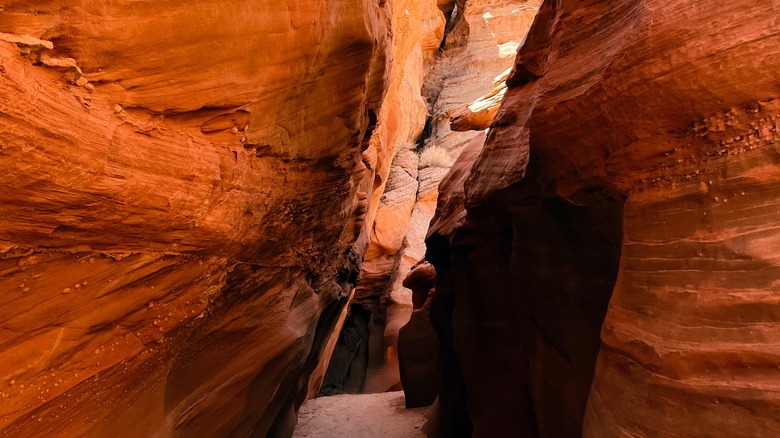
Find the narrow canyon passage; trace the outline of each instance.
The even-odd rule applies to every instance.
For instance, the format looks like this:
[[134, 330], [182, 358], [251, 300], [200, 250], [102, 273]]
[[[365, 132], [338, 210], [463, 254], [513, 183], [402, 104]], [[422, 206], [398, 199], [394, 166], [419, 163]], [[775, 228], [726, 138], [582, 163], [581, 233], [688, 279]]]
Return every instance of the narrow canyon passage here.
[[0, 9], [0, 437], [431, 437], [780, 437], [780, 80], [780, 0], [587, 0], [195, 0], [184, 2], [8, 0]]

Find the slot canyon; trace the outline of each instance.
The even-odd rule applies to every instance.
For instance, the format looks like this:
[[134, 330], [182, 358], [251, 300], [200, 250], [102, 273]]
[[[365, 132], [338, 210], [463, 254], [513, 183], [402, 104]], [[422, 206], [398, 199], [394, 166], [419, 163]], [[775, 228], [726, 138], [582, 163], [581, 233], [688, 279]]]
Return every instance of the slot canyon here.
[[780, 425], [780, 0], [220, 0], [162, 1], [118, 0], [5, 0], [0, 3], [0, 437], [265, 437], [446, 438], [779, 437]]

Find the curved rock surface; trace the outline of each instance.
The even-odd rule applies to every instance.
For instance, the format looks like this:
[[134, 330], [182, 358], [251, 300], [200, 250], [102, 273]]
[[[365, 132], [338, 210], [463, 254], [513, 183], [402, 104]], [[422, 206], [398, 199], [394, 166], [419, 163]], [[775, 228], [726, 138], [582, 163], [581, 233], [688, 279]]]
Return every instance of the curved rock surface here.
[[440, 395], [444, 431], [456, 435], [471, 426], [473, 436], [775, 436], [780, 434], [777, 355], [775, 296], [780, 284], [777, 221], [779, 99], [775, 73], [780, 65], [780, 23], [776, 18], [777, 1], [711, 2], [636, 0], [582, 2], [545, 1], [507, 81], [508, 90], [483, 148], [463, 177], [463, 165], [453, 168], [452, 184], [442, 184], [439, 208], [428, 236], [428, 257], [439, 273], [430, 311], [441, 343], [443, 385]]
[[[477, 133], [471, 132], [462, 132], [474, 129], [485, 130], [495, 114], [495, 110], [481, 114], [483, 127], [456, 127], [451, 129], [451, 114], [491, 94], [506, 70], [512, 67], [517, 50], [525, 38], [540, 4], [540, 0], [509, 1], [503, 0], [469, 0], [460, 2], [453, 28], [447, 36], [443, 52], [427, 84], [431, 117], [428, 145], [437, 146], [448, 151], [454, 159]], [[500, 103], [500, 96], [494, 103]]]
[[372, 137], [381, 118], [392, 141], [395, 119], [380, 108], [389, 86], [387, 65], [394, 44], [405, 44], [402, 29], [391, 43], [390, 3], [359, 0], [279, 1], [106, 2], [13, 0], [3, 4], [0, 25], [0, 221], [0, 433], [6, 436], [109, 436], [121, 431], [128, 436], [279, 436], [291, 435], [297, 409], [308, 391], [308, 379], [356, 281], [378, 197], [386, 180], [396, 143]]
[[398, 336], [399, 364], [400, 377], [404, 390], [407, 408], [433, 405], [438, 392], [438, 381], [437, 374], [438, 362], [436, 333], [430, 322], [430, 303], [429, 296], [435, 292], [434, 288], [436, 272], [432, 265], [424, 261], [415, 266], [403, 282], [403, 286], [412, 289], [413, 311], [408, 322], [400, 328]]
[[450, 129], [453, 131], [459, 131], [482, 130], [488, 129], [496, 114], [506, 92], [506, 81], [511, 70], [508, 69], [496, 78], [492, 84], [496, 87], [488, 93], [467, 105], [463, 105], [452, 110], [448, 114], [450, 121]]
[[[441, 27], [430, 33], [437, 38], [423, 37], [422, 41], [436, 41], [435, 45], [425, 45], [425, 80], [419, 83], [428, 105], [428, 115], [417, 87], [412, 114], [420, 116], [410, 124], [409, 136], [400, 138], [401, 149], [394, 160], [387, 186], [379, 202], [370, 243], [362, 269], [361, 278], [353, 299], [354, 325], [350, 325], [338, 348], [348, 350], [336, 353], [334, 381], [326, 380], [326, 392], [380, 392], [399, 387], [400, 381], [398, 362], [398, 331], [409, 319], [413, 309], [410, 291], [401, 284], [412, 266], [424, 258], [424, 240], [429, 223], [434, 214], [439, 184], [454, 160], [472, 138], [482, 135], [478, 132], [451, 132], [448, 112], [491, 91], [496, 76], [511, 66], [515, 52], [530, 26], [538, 1], [520, 2], [469, 0], [454, 8], [454, 3], [438, 2], [442, 11], [458, 11], [449, 21], [452, 28], [445, 38], [444, 48], [439, 51], [444, 29], [444, 17], [437, 11]], [[480, 114], [482, 124], [489, 123], [497, 108], [496, 92], [492, 96], [491, 109]], [[417, 154], [405, 149], [413, 147], [415, 140], [425, 144]], [[407, 66], [404, 75], [415, 74], [422, 81], [421, 72]], [[424, 33], [431, 21], [422, 19]], [[425, 318], [418, 317], [420, 326], [424, 325]], [[354, 359], [354, 365], [340, 362]], [[421, 104], [423, 113], [416, 112]], [[405, 112], [409, 112], [408, 105], [403, 106]]]
[[385, 285], [392, 273], [397, 253], [404, 243], [404, 235], [414, 204], [418, 188], [417, 173], [417, 157], [408, 147], [422, 130], [427, 116], [425, 103], [421, 95], [425, 68], [433, 59], [444, 33], [445, 18], [433, 0], [422, 1], [405, 0], [395, 2], [393, 10], [393, 62], [390, 73], [389, 86], [378, 125], [371, 142], [394, 152], [398, 145], [398, 152], [388, 167], [383, 161], [384, 172], [389, 172], [386, 184], [375, 184], [373, 195], [375, 200], [369, 213], [372, 226], [370, 233], [365, 235], [368, 246], [362, 268], [360, 285], [356, 289], [351, 303], [349, 319], [335, 333], [333, 341], [335, 352], [326, 375], [322, 369], [324, 376], [322, 393], [383, 392], [399, 384], [394, 340], [398, 327], [391, 328], [385, 336]]

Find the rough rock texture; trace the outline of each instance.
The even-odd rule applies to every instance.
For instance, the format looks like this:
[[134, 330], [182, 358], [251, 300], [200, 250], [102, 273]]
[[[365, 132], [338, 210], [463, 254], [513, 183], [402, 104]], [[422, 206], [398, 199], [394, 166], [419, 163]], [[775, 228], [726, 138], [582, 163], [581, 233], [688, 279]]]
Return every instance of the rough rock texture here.
[[437, 267], [437, 284], [430, 308], [439, 339], [442, 359], [441, 428], [447, 435], [500, 436], [777, 436], [780, 432], [779, 370], [775, 294], [780, 291], [780, 270], [777, 204], [780, 100], [776, 71], [780, 65], [778, 1], [710, 2], [645, 0], [589, 1], [545, 1], [508, 79], [505, 99], [479, 155], [461, 158], [440, 188], [439, 208], [429, 233], [427, 259]]
[[496, 78], [492, 84], [496, 87], [487, 94], [468, 104], [456, 108], [448, 112], [450, 122], [450, 130], [456, 131], [484, 130], [488, 128], [494, 119], [506, 92], [506, 80], [511, 70], [508, 69]]
[[[369, 223], [373, 224], [377, 219], [384, 224], [365, 236], [371, 240], [366, 252], [361, 287], [356, 290], [352, 302], [333, 334], [322, 361], [312, 376], [310, 396], [315, 396], [321, 388], [324, 394], [347, 392], [353, 393], [377, 387], [379, 391], [387, 390], [397, 382], [397, 370], [379, 365], [380, 372], [372, 373], [372, 381], [366, 381], [369, 347], [367, 343], [370, 334], [374, 333], [371, 354], [373, 363], [384, 362], [381, 327], [374, 323], [374, 312], [381, 307], [374, 284], [382, 278], [381, 266], [385, 265], [394, 245], [400, 245], [394, 239], [393, 230], [403, 228], [406, 221], [404, 197], [392, 193], [399, 191], [409, 198], [415, 190], [406, 178], [408, 172], [416, 173], [416, 158], [403, 148], [419, 135], [425, 122], [426, 108], [421, 92], [426, 65], [430, 64], [444, 34], [444, 18], [433, 0], [420, 1], [394, 0], [391, 19], [393, 31], [392, 60], [387, 92], [380, 115], [380, 121], [370, 141], [380, 151], [391, 153], [401, 149], [390, 165], [384, 160], [380, 161], [381, 175], [389, 175], [384, 183], [375, 185], [372, 194], [374, 200], [368, 213]], [[335, 359], [329, 363], [330, 351], [335, 351]], [[380, 203], [392, 206], [387, 209], [379, 209]], [[355, 314], [356, 321], [345, 320]], [[338, 338], [343, 330], [346, 334], [342, 339]], [[334, 369], [327, 370], [331, 362]], [[351, 361], [356, 361], [354, 369]]]
[[[426, 167], [415, 171], [418, 179], [413, 183], [417, 190], [404, 198], [410, 202], [411, 209], [400, 223], [406, 227], [395, 230], [395, 235], [401, 238], [400, 244], [386, 268], [382, 273], [386, 277], [379, 290], [375, 289], [376, 293], [381, 293], [379, 314], [383, 320], [377, 321], [373, 340], [376, 344], [370, 353], [365, 391], [370, 392], [385, 391], [399, 384], [401, 380], [398, 364], [398, 334], [401, 327], [408, 322], [413, 309], [412, 293], [401, 283], [413, 265], [424, 258], [425, 249], [424, 241], [428, 225], [435, 211], [436, 200], [438, 193], [437, 186], [439, 181], [447, 172], [447, 168], [437, 167]], [[380, 204], [380, 212], [389, 210], [388, 204]], [[416, 165], [418, 156], [412, 152]], [[387, 223], [379, 220], [376, 225]]]
[[[350, 308], [350, 318], [355, 317], [355, 321], [345, 321], [340, 339], [334, 341], [335, 352], [322, 386], [323, 394], [385, 391], [399, 382], [397, 368], [381, 366], [385, 360], [383, 311], [380, 312], [382, 294], [377, 284], [385, 281], [390, 272], [395, 254], [403, 243], [403, 233], [409, 220], [417, 189], [417, 156], [412, 152], [402, 147], [386, 171], [390, 173], [386, 184], [376, 185], [373, 194], [377, 200], [369, 214], [376, 225], [371, 230], [371, 243], [367, 249], [360, 287], [355, 292]], [[426, 115], [426, 106], [421, 94], [425, 65], [430, 64], [443, 36], [445, 19], [433, 0], [425, 1], [396, 1], [393, 11], [393, 61], [388, 92], [380, 117], [381, 121], [371, 141], [380, 145], [404, 146], [412, 143], [424, 126]], [[374, 371], [366, 379], [370, 348]], [[393, 352], [389, 351], [389, 361], [394, 361]], [[379, 208], [380, 201], [384, 208]]]
[[[364, 309], [371, 310], [371, 317], [367, 330], [352, 331], [363, 323], [357, 320], [341, 343], [349, 352], [336, 354], [357, 361], [352, 365], [334, 361], [335, 382], [327, 381], [328, 392], [379, 392], [398, 387], [400, 380], [398, 365], [398, 331], [409, 320], [412, 310], [411, 292], [401, 284], [412, 266], [424, 258], [425, 249], [424, 238], [435, 209], [439, 183], [467, 141], [482, 134], [477, 132], [450, 132], [448, 112], [491, 92], [497, 75], [511, 66], [517, 48], [529, 28], [539, 2], [525, 2], [518, 5], [505, 1], [469, 0], [460, 4], [457, 15], [451, 18], [452, 29], [446, 37], [447, 49], [440, 53], [435, 63], [427, 63], [428, 69], [422, 89], [431, 113], [419, 142], [425, 144], [419, 164], [414, 153], [402, 150], [395, 158], [386, 189], [380, 200], [369, 247], [354, 300], [355, 318], [365, 319]], [[411, 147], [423, 127], [425, 112], [423, 117], [402, 144]], [[435, 148], [443, 159], [436, 162], [427, 162], [425, 148]], [[480, 114], [484, 123], [489, 123], [497, 108], [496, 91], [492, 109]], [[455, 3], [447, 6], [440, 2], [443, 11], [451, 11]], [[366, 351], [361, 350], [362, 344], [369, 344]]]
[[[524, 39], [541, 2], [540, 0], [515, 1], [499, 0], [467, 0], [458, 8], [458, 16], [452, 30], [448, 33], [443, 53], [427, 84], [431, 118], [429, 122], [428, 146], [434, 146], [447, 150], [453, 157], [457, 157], [461, 150], [477, 134], [473, 132], [459, 132], [451, 129], [450, 113], [473, 103], [493, 90], [502, 73], [511, 67], [518, 48]], [[484, 117], [486, 129], [492, 119], [493, 113]]]
[[364, 0], [275, 1], [109, 2], [12, 0], [4, 2], [0, 16], [0, 207], [0, 431], [5, 436], [113, 436], [119, 431], [129, 436], [284, 436], [292, 433], [296, 410], [308, 391], [309, 377], [355, 282], [378, 200], [397, 144], [369, 137], [379, 119], [387, 126], [382, 132], [392, 139], [399, 103], [379, 111], [386, 91], [393, 87], [386, 66], [391, 56], [389, 3]]

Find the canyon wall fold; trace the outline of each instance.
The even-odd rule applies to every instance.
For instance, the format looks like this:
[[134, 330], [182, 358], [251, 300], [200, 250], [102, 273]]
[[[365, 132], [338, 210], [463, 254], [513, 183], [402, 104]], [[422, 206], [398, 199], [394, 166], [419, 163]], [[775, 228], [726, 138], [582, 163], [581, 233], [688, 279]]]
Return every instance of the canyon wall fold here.
[[[473, 138], [481, 136], [486, 126], [469, 126], [451, 130], [451, 113], [470, 104], [486, 94], [492, 98], [489, 110], [478, 110], [482, 123], [490, 123], [503, 93], [490, 91], [496, 86], [501, 90], [505, 76], [501, 74], [511, 67], [517, 49], [528, 30], [539, 5], [539, 0], [521, 2], [471, 0], [463, 2], [440, 2], [435, 15], [441, 18], [435, 38], [423, 38], [423, 41], [436, 41], [435, 45], [426, 46], [424, 70], [416, 92], [420, 99], [410, 110], [408, 105], [402, 107], [402, 112], [418, 116], [412, 135], [401, 139], [385, 191], [380, 199], [360, 280], [351, 305], [353, 321], [349, 323], [337, 349], [332, 376], [326, 380], [325, 393], [352, 392], [382, 392], [400, 385], [398, 339], [400, 328], [409, 321], [413, 308], [411, 291], [402, 284], [410, 269], [424, 258], [426, 231], [435, 211], [438, 185], [455, 159]], [[422, 32], [426, 32], [428, 21], [423, 20]], [[420, 72], [406, 67], [405, 74]], [[448, 15], [446, 33], [443, 12]], [[416, 110], [422, 102], [422, 115]]]
[[440, 187], [439, 204], [427, 238], [427, 260], [437, 268], [436, 291], [429, 306], [439, 340], [441, 361], [440, 430], [446, 436], [776, 436], [780, 431], [780, 415], [776, 295], [780, 290], [779, 232], [780, 169], [778, 135], [780, 45], [777, 1], [709, 2], [640, 0], [598, 1], [545, 1], [508, 77], [506, 94], [484, 144], [462, 155]]
[[388, 75], [395, 44], [405, 44], [407, 56], [421, 42], [405, 41], [391, 14], [400, 4], [364, 0], [272, 1], [113, 2], [12, 0], [4, 3], [0, 15], [0, 246], [0, 431], [3, 436], [286, 436], [292, 433], [297, 409], [310, 391], [309, 376], [319, 365], [355, 283], [373, 219], [395, 152], [400, 103], [384, 101], [402, 84]]
[[397, 153], [384, 169], [388, 174], [385, 184], [375, 186], [373, 195], [376, 202], [372, 203], [370, 232], [366, 236], [367, 247], [360, 275], [360, 282], [349, 305], [349, 313], [337, 328], [331, 341], [333, 356], [320, 371], [321, 384], [313, 387], [325, 394], [341, 393], [382, 392], [398, 384], [397, 367], [385, 366], [386, 361], [393, 362], [394, 346], [387, 350], [384, 329], [387, 314], [383, 310], [386, 298], [384, 288], [387, 277], [391, 274], [397, 253], [403, 244], [404, 232], [409, 222], [419, 184], [417, 180], [418, 158], [408, 147], [422, 131], [427, 115], [426, 105], [421, 93], [426, 69], [432, 62], [444, 35], [445, 18], [435, 1], [399, 0], [394, 3], [392, 15], [393, 39], [392, 57], [393, 61], [389, 74], [389, 85], [378, 126], [371, 141]]

